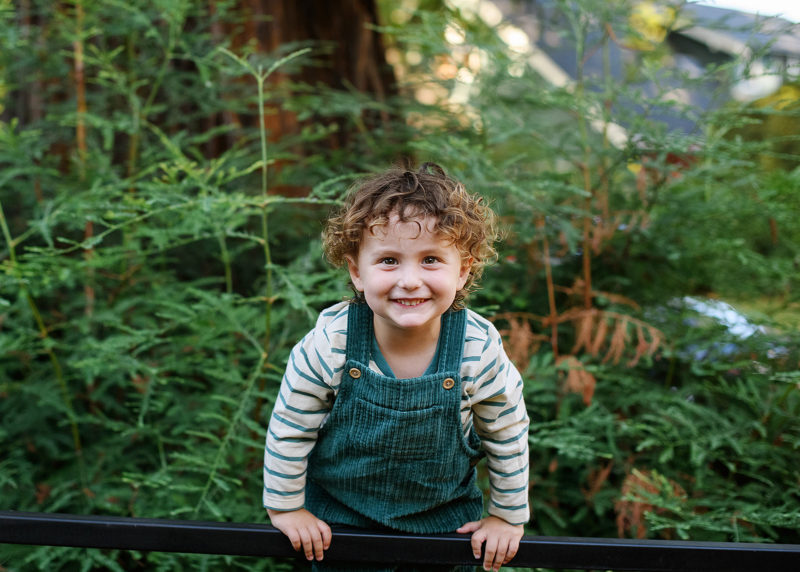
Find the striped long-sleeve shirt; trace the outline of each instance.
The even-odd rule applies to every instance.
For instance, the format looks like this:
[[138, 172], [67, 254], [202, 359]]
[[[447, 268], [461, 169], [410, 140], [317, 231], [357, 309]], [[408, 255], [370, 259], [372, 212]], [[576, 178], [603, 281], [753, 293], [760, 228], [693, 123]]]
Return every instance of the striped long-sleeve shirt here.
[[[343, 301], [322, 312], [315, 327], [292, 350], [268, 429], [265, 452], [263, 504], [266, 508], [282, 511], [298, 509], [304, 507], [307, 461], [316, 441], [318, 430], [326, 421], [339, 387], [345, 361], [348, 303]], [[461, 372], [461, 420], [465, 435], [474, 427], [486, 452], [490, 483], [490, 501], [487, 512], [514, 524], [526, 523], [530, 517], [528, 505], [528, 417], [522, 397], [522, 378], [504, 352], [500, 335], [491, 323], [468, 309], [468, 315]], [[381, 371], [373, 360], [369, 368]]]

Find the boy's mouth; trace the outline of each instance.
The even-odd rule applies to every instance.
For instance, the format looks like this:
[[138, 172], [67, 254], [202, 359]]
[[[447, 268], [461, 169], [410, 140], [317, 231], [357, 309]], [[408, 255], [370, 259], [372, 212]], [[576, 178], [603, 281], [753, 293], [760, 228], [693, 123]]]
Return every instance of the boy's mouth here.
[[397, 299], [394, 301], [402, 305], [411, 307], [412, 306], [416, 306], [426, 301], [425, 299]]

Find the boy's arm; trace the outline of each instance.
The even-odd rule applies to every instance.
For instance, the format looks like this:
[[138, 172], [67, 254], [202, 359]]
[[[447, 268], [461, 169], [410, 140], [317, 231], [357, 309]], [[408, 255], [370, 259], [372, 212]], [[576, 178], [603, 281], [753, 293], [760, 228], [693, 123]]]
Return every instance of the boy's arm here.
[[[488, 513], [514, 525], [528, 522], [530, 515], [528, 503], [529, 467], [528, 439], [529, 435], [529, 421], [524, 403], [521, 397], [521, 381], [514, 368], [510, 376], [499, 373], [496, 382], [499, 386], [505, 382], [499, 378], [508, 377], [507, 381], [512, 381], [511, 387], [507, 384], [501, 389], [496, 389], [487, 399], [473, 402], [473, 419], [476, 431], [481, 438], [483, 448], [486, 453], [490, 484]], [[508, 367], [513, 368], [509, 361]]]
[[304, 508], [306, 475], [308, 458], [316, 443], [319, 429], [330, 411], [343, 363], [347, 313], [343, 303], [323, 311], [315, 327], [292, 350], [270, 421], [265, 445], [263, 502], [273, 525], [287, 536], [296, 550], [303, 550], [308, 560], [322, 560], [324, 551], [329, 547], [332, 535], [329, 525]]
[[513, 525], [500, 518], [493, 516], [489, 516], [479, 521], [468, 522], [455, 531], [461, 533], [472, 533], [471, 544], [475, 558], [480, 560], [482, 546], [485, 542], [483, 566], [484, 570], [491, 570], [498, 571], [501, 565], [508, 563], [516, 554], [524, 532], [523, 525]]
[[523, 524], [529, 521], [528, 488], [529, 458], [528, 449], [529, 421], [523, 397], [523, 383], [519, 373], [504, 351], [500, 335], [491, 323], [479, 317], [472, 322], [483, 327], [471, 330], [473, 342], [465, 350], [465, 356], [475, 355], [478, 359], [467, 363], [467, 373], [472, 379], [471, 387], [467, 387], [474, 426], [482, 441], [482, 446], [486, 453], [490, 482], [490, 496], [487, 508], [489, 514], [513, 525]]
[[319, 428], [330, 407], [325, 390], [314, 393], [318, 388], [311, 389], [305, 386], [307, 380], [294, 378], [289, 369], [294, 367], [296, 353], [293, 351], [268, 427], [264, 457], [264, 475], [263, 503], [265, 508], [283, 512], [303, 508], [305, 503], [305, 488], [308, 459], [315, 445]]
[[483, 566], [485, 570], [497, 570], [515, 556], [524, 532], [524, 524], [529, 520], [528, 493], [528, 437], [529, 421], [522, 395], [523, 383], [520, 375], [503, 350], [501, 336], [490, 322], [476, 316], [471, 323], [478, 327], [467, 333], [471, 343], [465, 350], [467, 375], [472, 381], [468, 390], [474, 427], [481, 439], [487, 458], [490, 482], [489, 516], [477, 521], [465, 523], [456, 532], [472, 534], [471, 544], [476, 558], [480, 558], [484, 546]]
[[[341, 343], [346, 343], [345, 337], [335, 335], [319, 324], [317, 328], [308, 333], [292, 350], [269, 424], [265, 446], [263, 504], [265, 508], [280, 512], [295, 511], [305, 506], [305, 487], [308, 458], [315, 446], [319, 429], [329, 412], [333, 401], [334, 388], [344, 360], [337, 352]], [[335, 317], [333, 323], [334, 330], [339, 324]]]

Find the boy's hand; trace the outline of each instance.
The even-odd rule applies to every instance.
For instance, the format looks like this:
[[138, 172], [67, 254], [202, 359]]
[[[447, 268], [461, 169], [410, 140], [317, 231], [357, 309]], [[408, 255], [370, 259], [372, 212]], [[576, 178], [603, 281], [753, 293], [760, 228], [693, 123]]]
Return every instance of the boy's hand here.
[[491, 570], [498, 571], [502, 564], [506, 564], [516, 555], [524, 530], [523, 525], [513, 525], [500, 518], [493, 516], [489, 516], [479, 521], [469, 522], [457, 529], [456, 533], [472, 533], [471, 544], [476, 559], [481, 558], [481, 549], [484, 542], [486, 542], [483, 566], [484, 570]]
[[298, 551], [302, 548], [308, 561], [315, 560], [319, 561], [323, 560], [324, 552], [330, 545], [332, 534], [329, 525], [305, 509], [301, 509], [290, 511], [276, 511], [267, 509], [268, 514], [273, 526], [278, 529], [288, 537], [294, 549]]

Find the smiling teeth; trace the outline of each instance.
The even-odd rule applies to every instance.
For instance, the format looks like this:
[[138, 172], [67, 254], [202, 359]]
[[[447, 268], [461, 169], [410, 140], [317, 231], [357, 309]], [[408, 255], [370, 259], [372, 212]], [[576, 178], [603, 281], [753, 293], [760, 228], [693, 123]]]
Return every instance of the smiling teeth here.
[[409, 300], [403, 300], [401, 299], [396, 301], [405, 306], [415, 306], [425, 301], [423, 299]]

